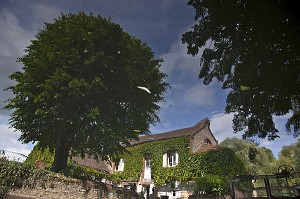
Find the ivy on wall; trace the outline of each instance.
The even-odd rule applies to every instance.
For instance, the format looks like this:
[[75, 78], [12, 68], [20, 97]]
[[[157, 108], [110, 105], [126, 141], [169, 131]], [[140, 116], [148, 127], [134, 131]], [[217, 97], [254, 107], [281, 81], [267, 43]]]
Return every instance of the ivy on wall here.
[[[186, 136], [187, 137], [182, 137], [164, 140], [149, 142], [127, 148], [127, 153], [123, 153], [122, 158], [125, 164], [124, 171], [115, 173], [110, 176], [102, 176], [103, 173], [99, 173], [95, 170], [76, 165], [76, 169], [80, 167], [80, 171], [73, 171], [74, 167], [70, 170], [71, 176], [82, 176], [86, 174], [112, 179], [115, 182], [122, 180], [138, 181], [141, 176], [144, 164], [143, 163], [145, 155], [150, 156], [151, 162], [151, 171], [152, 177], [156, 186], [162, 185], [170, 181], [179, 181], [184, 182], [190, 180], [196, 180], [208, 175], [220, 176], [223, 179], [231, 178], [233, 176], [241, 174], [246, 174], [246, 170], [244, 165], [231, 149], [225, 148], [199, 153], [191, 153], [189, 147], [190, 137]], [[37, 145], [27, 158], [26, 162], [32, 164], [38, 159], [44, 163], [50, 165], [52, 165], [54, 154], [47, 149], [42, 149]], [[179, 158], [179, 162], [177, 166], [173, 167], [163, 167], [163, 154], [172, 151], [177, 151]]]
[[[233, 151], [227, 148], [223, 148], [206, 152], [194, 154], [190, 153], [189, 146], [189, 141], [190, 137], [180, 137], [171, 139], [145, 143], [127, 148], [128, 152], [121, 157], [125, 163], [124, 171], [113, 174], [113, 177], [118, 180], [138, 180], [143, 170], [143, 162], [145, 155], [150, 155], [151, 159], [151, 171], [155, 185], [162, 185], [169, 181], [179, 181], [183, 182], [189, 180], [199, 178], [206, 174], [210, 174], [231, 177], [240, 174], [245, 174], [246, 172], [244, 165], [236, 156]], [[163, 154], [171, 151], [177, 151], [179, 158], [179, 164], [174, 167], [163, 167]]]

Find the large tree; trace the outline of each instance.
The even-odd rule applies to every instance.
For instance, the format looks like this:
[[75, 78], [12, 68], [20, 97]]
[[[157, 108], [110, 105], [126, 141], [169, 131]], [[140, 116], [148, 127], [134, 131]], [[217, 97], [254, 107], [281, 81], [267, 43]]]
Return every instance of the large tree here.
[[226, 113], [234, 112], [233, 127], [235, 132], [244, 130], [244, 138], [255, 136], [271, 139], [278, 137], [278, 131], [273, 120], [273, 116], [292, 114], [286, 123], [287, 130], [292, 132], [294, 136], [299, 136], [300, 130], [300, 21], [296, 14], [296, 7], [292, 1], [276, 0], [266, 0], [262, 1], [244, 0], [223, 1], [217, 0], [189, 0], [188, 4], [195, 8], [195, 23], [192, 30], [183, 34], [182, 42], [187, 44], [188, 54], [197, 55], [200, 49], [204, 48], [200, 63], [201, 67], [199, 77], [204, 79], [204, 84], [209, 84], [215, 78], [223, 83], [223, 89], [230, 89], [227, 99]]
[[[164, 80], [166, 75], [159, 70], [160, 60], [155, 58], [153, 52], [145, 43], [123, 31], [120, 26], [104, 18], [85, 14], [81, 12], [77, 14], [69, 14], [60, 16], [52, 23], [45, 24], [45, 28], [38, 33], [36, 37], [26, 49], [26, 54], [18, 60], [24, 64], [23, 71], [13, 73], [10, 77], [17, 84], [8, 88], [13, 91], [15, 97], [8, 100], [6, 108], [13, 110], [10, 121], [12, 127], [21, 132], [20, 140], [26, 143], [39, 141], [40, 145], [55, 150], [55, 157], [52, 170], [57, 171], [63, 171], [66, 167], [68, 155], [77, 154], [86, 154], [104, 158], [115, 155], [123, 150], [129, 139], [136, 139], [140, 133], [148, 133], [150, 124], [154, 124], [159, 121], [158, 115], [159, 107], [158, 102], [163, 101], [163, 95], [169, 86]], [[150, 89], [150, 93], [138, 88], [140, 86]]]

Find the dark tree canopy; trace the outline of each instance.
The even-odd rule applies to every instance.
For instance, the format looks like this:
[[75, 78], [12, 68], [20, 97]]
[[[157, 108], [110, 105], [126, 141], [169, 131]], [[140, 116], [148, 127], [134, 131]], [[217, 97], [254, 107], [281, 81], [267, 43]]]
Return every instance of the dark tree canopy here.
[[273, 120], [274, 115], [279, 116], [291, 113], [286, 125], [288, 131], [292, 132], [295, 137], [299, 135], [300, 131], [300, 28], [300, 22], [294, 1], [272, 0], [259, 1], [245, 0], [222, 1], [218, 0], [191, 0], [187, 3], [195, 8], [195, 24], [192, 31], [183, 34], [182, 42], [187, 43], [188, 53], [194, 56], [198, 53], [200, 48], [205, 47], [200, 63], [201, 67], [199, 75], [203, 80], [204, 84], [209, 84], [215, 78], [223, 83], [223, 89], [230, 89], [227, 99], [226, 113], [235, 112], [233, 122], [234, 133], [244, 130], [243, 138], [255, 136], [271, 139], [278, 137], [278, 133]]
[[[164, 80], [166, 75], [159, 70], [160, 60], [156, 59], [153, 52], [146, 44], [124, 32], [120, 26], [104, 18], [82, 13], [62, 15], [51, 24], [45, 24], [45, 28], [38, 33], [35, 40], [26, 48], [26, 55], [18, 60], [24, 64], [23, 71], [13, 73], [10, 78], [16, 81], [16, 85], [9, 87], [16, 96], [9, 100], [6, 109], [13, 110], [10, 121], [11, 125], [22, 133], [20, 139], [25, 143], [39, 141], [40, 145], [55, 150], [55, 159], [52, 167], [54, 171], [64, 170], [69, 154], [86, 154], [104, 158], [115, 155], [123, 150], [129, 139], [137, 138], [140, 133], [149, 133], [149, 125], [159, 121], [158, 115], [159, 107], [158, 102], [163, 101], [163, 95], [169, 86]], [[143, 86], [151, 90], [150, 94], [136, 87]]]

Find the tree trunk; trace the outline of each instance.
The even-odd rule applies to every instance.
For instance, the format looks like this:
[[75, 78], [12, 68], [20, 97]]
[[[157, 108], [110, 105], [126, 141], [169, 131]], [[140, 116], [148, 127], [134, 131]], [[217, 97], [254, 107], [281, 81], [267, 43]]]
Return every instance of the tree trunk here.
[[55, 172], [60, 172], [65, 173], [67, 165], [67, 163], [69, 155], [70, 147], [69, 142], [67, 138], [67, 132], [62, 128], [57, 137], [55, 149], [55, 153], [53, 165], [52, 164], [51, 170]]

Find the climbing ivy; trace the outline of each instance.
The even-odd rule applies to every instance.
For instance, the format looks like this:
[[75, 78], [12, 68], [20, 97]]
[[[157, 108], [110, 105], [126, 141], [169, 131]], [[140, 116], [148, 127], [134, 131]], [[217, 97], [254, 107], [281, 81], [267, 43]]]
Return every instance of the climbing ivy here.
[[[155, 185], [162, 185], [169, 181], [185, 181], [198, 178], [206, 174], [212, 174], [227, 177], [231, 177], [238, 174], [245, 174], [246, 172], [244, 165], [236, 156], [233, 151], [227, 148], [221, 148], [217, 150], [213, 150], [206, 152], [192, 154], [189, 149], [189, 141], [190, 137], [180, 137], [171, 139], [145, 143], [128, 148], [128, 153], [123, 154], [122, 158], [125, 164], [124, 171], [113, 174], [113, 178], [117, 180], [138, 180], [143, 170], [143, 160], [146, 154], [151, 156], [151, 171]], [[170, 151], [177, 151], [179, 158], [179, 164], [174, 167], [163, 167], [163, 154], [164, 154]]]
[[[123, 155], [117, 158], [122, 158], [125, 164], [124, 171], [115, 173], [110, 176], [104, 176], [110, 179], [117, 183], [122, 180], [136, 180], [138, 181], [143, 170], [143, 165], [144, 157], [147, 155], [151, 157], [151, 172], [155, 185], [162, 185], [171, 181], [180, 181], [182, 182], [190, 180], [196, 180], [196, 181], [204, 176], [216, 176], [213, 178], [227, 179], [239, 174], [246, 174], [246, 170], [244, 165], [231, 149], [227, 148], [218, 148], [220, 149], [199, 153], [191, 153], [189, 147], [190, 137], [180, 137], [171, 139], [149, 142], [137, 145], [127, 148], [127, 153], [121, 154]], [[38, 159], [46, 164], [51, 165], [53, 161], [53, 153], [47, 149], [42, 149], [37, 145], [27, 158], [26, 162], [32, 164]], [[87, 168], [78, 165], [76, 166], [71, 166], [70, 172], [67, 175], [78, 177], [86, 175], [99, 176], [101, 178], [102, 174]], [[179, 158], [179, 162], [177, 166], [173, 167], [163, 167], [163, 154], [172, 151], [177, 151]]]

